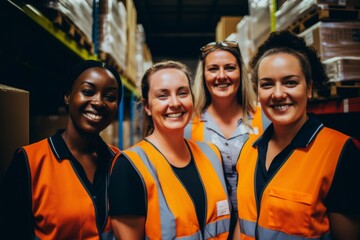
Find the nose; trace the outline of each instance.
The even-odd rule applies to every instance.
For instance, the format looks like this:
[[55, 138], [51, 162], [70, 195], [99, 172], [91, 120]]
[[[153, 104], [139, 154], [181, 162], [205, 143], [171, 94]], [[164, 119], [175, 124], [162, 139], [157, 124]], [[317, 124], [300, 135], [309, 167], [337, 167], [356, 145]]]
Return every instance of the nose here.
[[95, 106], [96, 107], [103, 107], [104, 105], [104, 104], [101, 94], [95, 94], [92, 99], [91, 101], [91, 105]]
[[218, 74], [218, 78], [221, 79], [225, 78], [226, 74], [224, 69], [222, 68], [220, 68]]
[[273, 98], [277, 99], [281, 99], [286, 97], [286, 93], [283, 88], [280, 84], [276, 84], [275, 87], [273, 94]]
[[179, 107], [181, 104], [178, 98], [176, 97], [178, 96], [172, 96], [170, 99], [170, 101], [169, 106], [174, 107]]

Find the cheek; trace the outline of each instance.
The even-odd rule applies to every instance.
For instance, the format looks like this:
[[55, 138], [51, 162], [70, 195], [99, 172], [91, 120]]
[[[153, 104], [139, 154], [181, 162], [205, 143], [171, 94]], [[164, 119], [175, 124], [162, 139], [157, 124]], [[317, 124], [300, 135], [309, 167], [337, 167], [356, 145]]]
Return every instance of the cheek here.
[[264, 102], [268, 97], [269, 93], [268, 92], [263, 90], [260, 88], [258, 88], [258, 99], [260, 102]]
[[212, 82], [214, 78], [215, 74], [208, 72], [204, 73], [205, 84], [206, 83], [207, 84]]

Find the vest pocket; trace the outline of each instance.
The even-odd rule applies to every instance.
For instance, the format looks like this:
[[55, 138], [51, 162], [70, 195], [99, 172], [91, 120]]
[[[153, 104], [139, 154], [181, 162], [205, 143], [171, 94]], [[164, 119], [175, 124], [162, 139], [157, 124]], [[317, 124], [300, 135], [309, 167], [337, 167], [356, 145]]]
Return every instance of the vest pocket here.
[[263, 202], [268, 205], [269, 209], [269, 213], [268, 218], [269, 227], [273, 229], [280, 230], [287, 233], [297, 235], [306, 235], [309, 230], [310, 221], [311, 215], [311, 211], [312, 195], [308, 193], [301, 192], [273, 187], [269, 191], [268, 199], [268, 203]]

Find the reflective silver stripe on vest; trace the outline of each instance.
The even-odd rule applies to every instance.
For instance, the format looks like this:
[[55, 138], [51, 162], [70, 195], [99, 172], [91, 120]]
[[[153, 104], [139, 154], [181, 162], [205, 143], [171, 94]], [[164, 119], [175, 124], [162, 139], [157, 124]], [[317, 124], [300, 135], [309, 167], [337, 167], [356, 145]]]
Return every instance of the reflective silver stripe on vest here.
[[240, 232], [248, 236], [255, 238], [255, 236], [256, 222], [252, 222], [247, 220], [239, 219], [240, 228]]
[[263, 131], [265, 131], [265, 130], [271, 123], [271, 122], [266, 116], [263, 110], [261, 108], [261, 120]]
[[206, 225], [204, 231], [205, 239], [213, 238], [214, 237], [222, 233], [228, 232], [230, 227], [230, 220], [228, 217], [227, 219], [223, 219]]
[[219, 175], [219, 180], [220, 180], [222, 185], [225, 192], [226, 194], [227, 192], [227, 187], [226, 189], [225, 179], [221, 163], [219, 158], [215, 153], [210, 147], [209, 145], [203, 142], [196, 142], [196, 143], [200, 148], [205, 155], [207, 156], [215, 170], [217, 174], [218, 177]]
[[203, 239], [201, 235], [201, 232], [199, 231], [194, 234], [190, 236], [185, 236], [177, 238], [175, 239], [182, 240], [201, 240]]
[[[259, 239], [264, 240], [280, 239], [283, 240], [332, 240], [330, 232], [326, 233], [325, 234], [321, 236], [316, 238], [306, 237], [302, 237], [293, 235], [278, 231], [269, 229], [259, 226], [258, 227]], [[245, 235], [255, 238], [255, 234], [256, 224], [255, 222], [248, 221], [243, 219], [239, 219], [240, 225], [240, 232]]]
[[160, 206], [161, 226], [161, 230], [162, 239], [175, 239], [176, 237], [176, 230], [175, 219], [166, 202], [159, 180], [156, 169], [155, 168], [152, 164], [143, 150], [143, 149], [138, 146], [133, 147], [131, 150], [138, 154], [142, 161], [145, 165], [151, 174], [156, 184], [158, 192], [158, 197]]
[[101, 234], [101, 240], [115, 240], [115, 237], [112, 231], [108, 231], [110, 232], [105, 232]]
[[[133, 147], [130, 151], [137, 153], [151, 174], [157, 186], [158, 192], [158, 196], [160, 203], [161, 228], [162, 232], [162, 239], [170, 239], [193, 240], [197, 240], [202, 239], [200, 230], [197, 232], [190, 236], [186, 236], [178, 238], [176, 238], [176, 228], [175, 219], [166, 202], [158, 177], [157, 172], [155, 168], [150, 161], [142, 148], [138, 146]], [[207, 224], [205, 227], [205, 232], [206, 238], [212, 237], [228, 231], [230, 222], [230, 219], [224, 219], [213, 223]], [[220, 161], [214, 151], [205, 143], [199, 142], [198, 145], [210, 160], [216, 171], [221, 177], [223, 174]], [[222, 176], [221, 182], [224, 189], [226, 192], [225, 182]], [[147, 235], [145, 239], [150, 239]]]
[[184, 137], [188, 139], [191, 139], [192, 133], [192, 127], [193, 125], [191, 121], [190, 121], [186, 127], [185, 126], [184, 133]]

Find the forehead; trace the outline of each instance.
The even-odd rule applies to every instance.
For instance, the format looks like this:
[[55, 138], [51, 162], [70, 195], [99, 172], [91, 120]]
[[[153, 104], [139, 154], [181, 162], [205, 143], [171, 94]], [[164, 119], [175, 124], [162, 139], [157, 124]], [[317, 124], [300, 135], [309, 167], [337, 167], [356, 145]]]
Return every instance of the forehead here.
[[164, 68], [166, 69], [161, 69], [152, 74], [149, 79], [149, 85], [150, 89], [168, 88], [178, 86], [189, 86], [189, 82], [187, 77], [185, 73], [182, 71], [178, 69], [172, 68]]
[[259, 73], [263, 70], [276, 67], [279, 68], [283, 68], [284, 70], [289, 69], [293, 69], [291, 70], [297, 69], [301, 70], [301, 67], [300, 62], [297, 56], [290, 53], [287, 53], [282, 52], [278, 53], [274, 53], [264, 57], [259, 63]]
[[209, 53], [205, 58], [205, 64], [221, 63], [226, 62], [224, 63], [232, 62], [236, 63], [237, 61], [236, 57], [230, 52], [225, 50], [220, 49], [216, 49], [216, 50]]
[[85, 70], [75, 79], [74, 84], [75, 85], [81, 83], [85, 81], [95, 81], [106, 82], [107, 84], [110, 82], [114, 82], [117, 86], [117, 82], [115, 78], [112, 73], [108, 70], [100, 67], [92, 67]]

